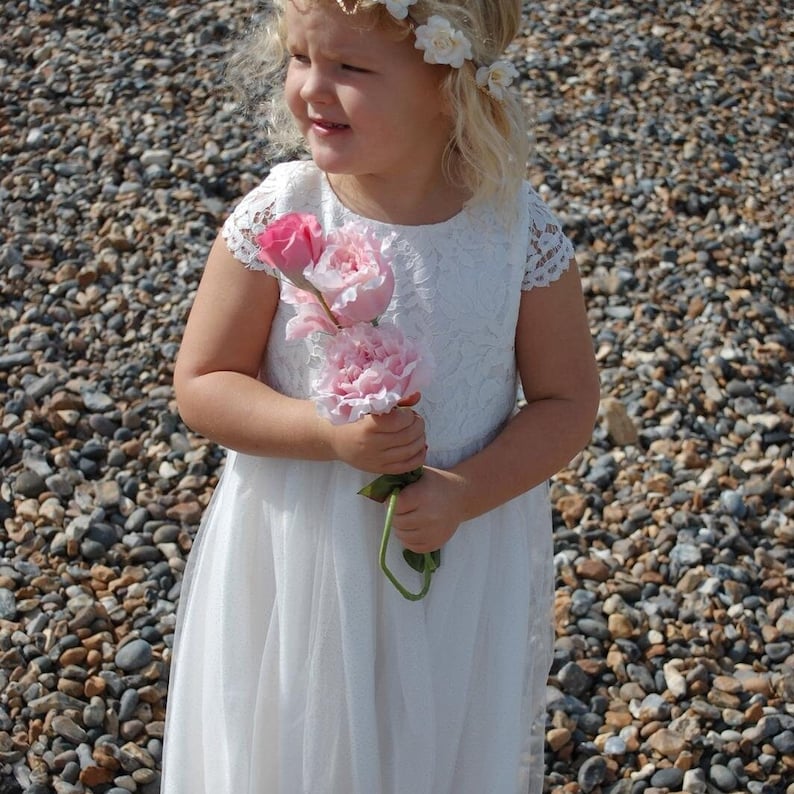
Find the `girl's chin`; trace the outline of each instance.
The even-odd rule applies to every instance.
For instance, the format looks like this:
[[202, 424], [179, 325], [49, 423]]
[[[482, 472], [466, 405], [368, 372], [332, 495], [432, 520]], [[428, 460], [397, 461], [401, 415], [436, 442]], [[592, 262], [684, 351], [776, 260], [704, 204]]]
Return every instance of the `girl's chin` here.
[[342, 174], [349, 173], [354, 170], [354, 166], [352, 158], [344, 156], [338, 152], [329, 151], [327, 147], [322, 147], [310, 145], [310, 152], [313, 160], [319, 169], [328, 173], [337, 173]]

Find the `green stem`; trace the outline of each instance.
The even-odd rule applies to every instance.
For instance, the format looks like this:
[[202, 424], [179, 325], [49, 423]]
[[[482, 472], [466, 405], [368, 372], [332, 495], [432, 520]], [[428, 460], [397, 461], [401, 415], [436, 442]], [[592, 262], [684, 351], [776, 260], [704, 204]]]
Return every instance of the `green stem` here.
[[380, 549], [379, 561], [382, 571], [404, 598], [413, 601], [422, 600], [429, 590], [433, 571], [435, 567], [431, 554], [425, 553], [425, 567], [423, 573], [423, 585], [420, 593], [412, 593], [405, 588], [388, 567], [386, 561], [386, 553], [391, 533], [393, 517], [400, 489], [395, 487], [389, 496], [385, 522]]
[[337, 328], [342, 328], [339, 322], [332, 312], [323, 295], [322, 295], [318, 289], [315, 294], [324, 310], [329, 318]]

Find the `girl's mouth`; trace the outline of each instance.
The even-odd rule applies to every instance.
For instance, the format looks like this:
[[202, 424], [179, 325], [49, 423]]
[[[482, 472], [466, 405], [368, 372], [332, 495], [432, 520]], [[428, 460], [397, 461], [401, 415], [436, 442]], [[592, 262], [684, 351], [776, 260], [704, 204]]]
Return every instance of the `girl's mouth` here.
[[327, 131], [332, 131], [348, 129], [349, 125], [330, 122], [325, 121], [321, 120], [312, 120], [312, 125], [316, 128]]

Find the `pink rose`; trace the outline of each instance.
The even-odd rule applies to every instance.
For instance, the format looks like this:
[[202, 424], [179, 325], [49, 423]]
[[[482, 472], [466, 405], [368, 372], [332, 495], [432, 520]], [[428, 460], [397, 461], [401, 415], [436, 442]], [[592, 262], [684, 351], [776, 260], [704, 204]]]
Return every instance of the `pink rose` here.
[[320, 414], [334, 424], [342, 424], [355, 421], [365, 415], [387, 413], [404, 398], [422, 390], [429, 383], [431, 363], [427, 355], [421, 356], [416, 344], [405, 337], [399, 328], [391, 323], [385, 322], [377, 326], [361, 323], [343, 329], [326, 341], [325, 356], [321, 370], [313, 386], [313, 396]]
[[373, 322], [388, 308], [394, 289], [394, 278], [389, 254], [390, 238], [380, 241], [362, 224], [353, 222], [329, 233], [323, 253], [305, 273], [306, 278], [324, 297], [331, 311], [341, 326], [349, 326], [359, 322]]
[[283, 216], [267, 226], [255, 239], [259, 247], [258, 258], [283, 274], [285, 278], [297, 286], [306, 289], [312, 289], [303, 274], [304, 269], [318, 259], [322, 253], [325, 245], [323, 231], [317, 219], [313, 215], [300, 213], [291, 213]]
[[333, 322], [317, 297], [313, 294], [285, 282], [282, 286], [282, 292], [281, 297], [283, 302], [296, 307], [296, 314], [287, 323], [285, 331], [285, 339], [290, 340], [303, 339], [317, 332], [329, 334], [335, 334], [338, 328]]

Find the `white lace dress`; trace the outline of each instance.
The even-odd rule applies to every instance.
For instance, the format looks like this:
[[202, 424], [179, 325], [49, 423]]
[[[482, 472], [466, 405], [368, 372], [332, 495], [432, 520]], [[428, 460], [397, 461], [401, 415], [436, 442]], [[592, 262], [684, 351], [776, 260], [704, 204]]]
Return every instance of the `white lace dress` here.
[[[427, 599], [406, 602], [380, 572], [377, 562], [384, 509], [356, 493], [372, 477], [341, 463], [261, 458], [231, 452], [193, 549], [184, 582], [168, 702], [163, 794], [525, 794], [542, 790], [545, 686], [552, 645], [552, 540], [546, 483], [460, 528], [445, 547]], [[376, 232], [396, 232], [395, 294], [386, 316], [430, 347], [436, 361], [433, 381], [417, 407], [426, 420], [429, 465], [446, 467], [475, 452], [495, 436], [515, 408], [514, 332], [521, 290], [549, 285], [568, 267], [573, 248], [540, 198], [526, 185], [516, 221], [505, 225], [491, 206], [464, 211], [446, 222], [424, 226], [398, 226], [368, 221]], [[324, 177], [310, 161], [277, 165], [264, 183], [245, 197], [223, 228], [229, 248], [247, 267], [260, 268], [251, 239], [268, 220], [290, 211], [314, 212], [328, 230], [356, 217], [338, 201]], [[284, 329], [293, 308], [279, 305], [261, 377], [286, 395], [308, 397], [310, 342], [284, 342]], [[393, 538], [389, 564], [405, 583], [418, 591], [421, 577], [405, 565]]]

